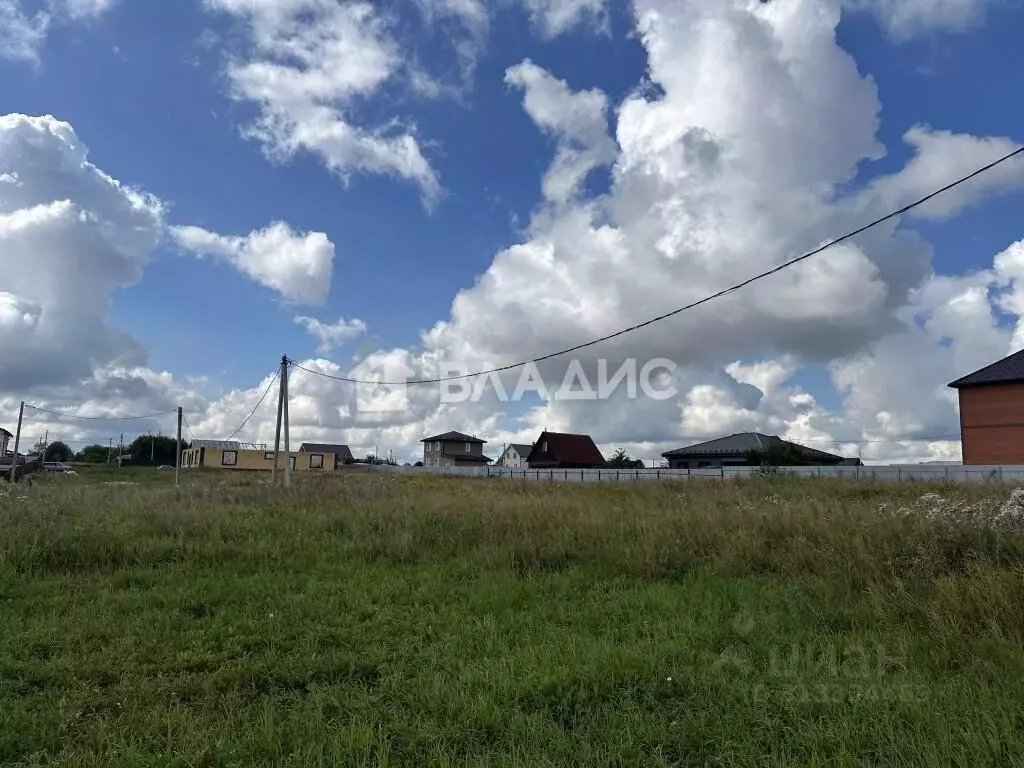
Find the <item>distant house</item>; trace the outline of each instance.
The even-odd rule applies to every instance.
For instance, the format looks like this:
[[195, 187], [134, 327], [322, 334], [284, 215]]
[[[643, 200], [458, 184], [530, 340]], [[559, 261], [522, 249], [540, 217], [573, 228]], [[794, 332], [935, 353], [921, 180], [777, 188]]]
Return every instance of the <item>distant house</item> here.
[[[186, 469], [204, 467], [231, 470], [256, 470], [271, 471], [274, 465], [274, 451], [240, 448], [222, 448], [199, 446], [182, 451], [181, 468]], [[334, 453], [327, 451], [321, 453], [292, 451], [289, 455], [282, 451], [278, 455], [277, 467], [282, 471], [285, 467], [285, 459], [287, 455], [292, 471], [312, 471], [333, 470], [337, 464]]]
[[751, 452], [769, 453], [784, 451], [797, 458], [797, 462], [802, 465], [825, 465], [860, 464], [858, 459], [849, 459], [784, 440], [776, 436], [747, 431], [663, 453], [662, 457], [668, 460], [670, 468], [695, 469], [734, 466], [751, 466]]
[[958, 390], [963, 465], [1024, 464], [1024, 349], [952, 382], [948, 386]]
[[338, 444], [302, 443], [299, 448], [299, 453], [321, 454], [325, 455], [329, 454], [333, 454], [334, 458], [334, 468], [347, 464], [352, 464], [355, 460], [348, 445]]
[[423, 464], [428, 467], [447, 466], [484, 466], [493, 460], [482, 453], [486, 442], [475, 437], [455, 431], [445, 433], [426, 438], [420, 441], [423, 445]]
[[8, 444], [13, 435], [4, 428], [0, 427], [0, 457], [7, 455], [8, 448]]
[[509, 444], [494, 465], [506, 468], [527, 468], [527, 458], [532, 448], [531, 444]]
[[527, 459], [528, 466], [532, 469], [562, 468], [567, 469], [598, 468], [604, 466], [605, 460], [589, 435], [549, 432], [545, 430], [532, 446]]
[[221, 450], [239, 450], [243, 447], [239, 441], [225, 441], [217, 440], [195, 439], [190, 444], [190, 448], [213, 448]]

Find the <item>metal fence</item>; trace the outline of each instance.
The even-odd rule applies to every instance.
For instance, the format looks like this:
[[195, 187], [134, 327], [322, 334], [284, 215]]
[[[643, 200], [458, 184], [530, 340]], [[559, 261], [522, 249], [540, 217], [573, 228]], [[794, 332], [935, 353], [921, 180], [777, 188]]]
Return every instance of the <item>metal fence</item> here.
[[[756, 477], [763, 473], [763, 468], [742, 466], [696, 469], [507, 469], [499, 467], [403, 467], [389, 466], [382, 469], [407, 473], [488, 478], [502, 478], [515, 481], [554, 482], [603, 482], [616, 483], [677, 480], [721, 480]], [[773, 472], [784, 476], [882, 481], [981, 482], [1024, 482], [1024, 465], [978, 465], [974, 466], [952, 465], [905, 465], [845, 466], [806, 466], [773, 468]]]

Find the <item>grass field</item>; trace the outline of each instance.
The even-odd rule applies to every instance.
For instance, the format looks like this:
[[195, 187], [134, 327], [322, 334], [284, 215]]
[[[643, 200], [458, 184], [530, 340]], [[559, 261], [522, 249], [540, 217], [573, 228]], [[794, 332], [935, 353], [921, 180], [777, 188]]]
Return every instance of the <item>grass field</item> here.
[[1011, 489], [999, 486], [934, 486], [769, 479], [653, 485], [555, 485], [365, 473], [301, 478], [293, 490], [269, 489], [261, 476], [185, 473], [177, 490], [171, 472], [127, 470], [45, 478], [30, 489], [0, 487], [0, 760], [0, 764], [83, 766], [486, 766], [793, 766], [916, 765], [1003, 766], [1024, 763], [1024, 503], [1006, 505]]

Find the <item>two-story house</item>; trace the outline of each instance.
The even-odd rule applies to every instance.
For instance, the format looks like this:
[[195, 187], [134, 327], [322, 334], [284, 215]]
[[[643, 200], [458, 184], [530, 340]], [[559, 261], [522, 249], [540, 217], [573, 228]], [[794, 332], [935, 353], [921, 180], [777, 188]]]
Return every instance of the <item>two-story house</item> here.
[[531, 444], [513, 444], [508, 445], [494, 465], [506, 468], [524, 469], [528, 467], [527, 460], [532, 448]]
[[489, 463], [493, 460], [483, 454], [484, 441], [472, 436], [454, 431], [426, 438], [420, 441], [424, 444], [423, 455], [423, 464], [428, 467], [447, 466], [481, 466]]

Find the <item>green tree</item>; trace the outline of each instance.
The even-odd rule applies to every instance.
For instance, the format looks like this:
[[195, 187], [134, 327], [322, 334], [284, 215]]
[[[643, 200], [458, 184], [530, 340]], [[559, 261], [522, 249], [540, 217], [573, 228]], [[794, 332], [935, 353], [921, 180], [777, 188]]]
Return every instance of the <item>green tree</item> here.
[[77, 461], [89, 463], [105, 463], [108, 459], [108, 446], [94, 444], [85, 447], [74, 457]]
[[765, 449], [752, 449], [746, 453], [746, 460], [750, 466], [775, 467], [797, 466], [806, 464], [807, 462], [801, 451], [791, 443], [780, 441], [769, 444]]
[[618, 449], [609, 460], [605, 464], [606, 468], [626, 469], [635, 469], [644, 468], [644, 464], [642, 460], [638, 459], [633, 459], [622, 449]]
[[44, 457], [44, 461], [49, 462], [66, 462], [71, 460], [74, 456], [74, 452], [68, 445], [61, 441], [56, 441], [46, 446]]
[[[131, 454], [134, 461], [141, 463], [149, 463], [151, 459], [153, 464], [162, 465], [174, 465], [176, 460], [176, 441], [173, 437], [142, 435], [137, 438], [127, 447], [126, 452]], [[181, 448], [185, 451], [188, 447], [188, 443], [183, 440]]]

